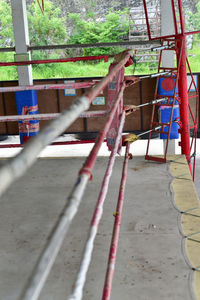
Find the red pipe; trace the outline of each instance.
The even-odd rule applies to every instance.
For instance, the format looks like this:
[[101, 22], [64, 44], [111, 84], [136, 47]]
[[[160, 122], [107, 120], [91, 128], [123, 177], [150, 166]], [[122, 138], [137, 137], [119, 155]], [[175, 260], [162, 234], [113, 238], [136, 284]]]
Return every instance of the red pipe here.
[[1, 61], [0, 66], [13, 66], [30, 65], [40, 64], [55, 63], [73, 62], [80, 61], [84, 61], [99, 60], [104, 59], [105, 62], [108, 61], [109, 56], [103, 55], [105, 56], [95, 56], [79, 57], [71, 58], [59, 59], [55, 59], [37, 60], [24, 61], [14, 62], [2, 62]]
[[105, 280], [103, 293], [102, 300], [109, 300], [111, 295], [112, 283], [114, 275], [114, 271], [116, 262], [116, 258], [118, 246], [120, 229], [122, 212], [124, 200], [125, 188], [127, 176], [128, 165], [129, 155], [130, 143], [126, 143], [126, 150], [123, 168], [122, 175], [118, 200], [116, 211], [114, 215], [115, 216], [115, 220], [112, 237], [108, 262], [107, 267], [107, 271]]
[[59, 89], [75, 89], [88, 88], [93, 86], [98, 82], [77, 82], [75, 83], [69, 83], [55, 84], [37, 85], [16, 86], [8, 87], [0, 87], [0, 93], [9, 92], [21, 91], [32, 90], [40, 90]]
[[175, 9], [174, 0], [171, 0], [172, 11], [173, 15], [174, 24], [175, 34], [177, 35], [178, 34], [178, 30], [176, 17], [176, 13]]
[[149, 40], [151, 40], [151, 34], [149, 22], [148, 17], [148, 12], [146, 2], [146, 0], [143, 0], [144, 9], [145, 13], [146, 22], [148, 35], [149, 36]]
[[80, 173], [84, 173], [88, 174], [89, 173], [91, 177], [91, 175], [94, 165], [95, 164], [97, 155], [102, 143], [103, 142], [108, 131], [112, 122], [119, 104], [123, 95], [124, 90], [126, 86], [124, 82], [118, 94], [117, 98], [113, 107], [106, 123], [104, 127], [99, 133], [96, 143], [90, 153], [80, 172]]
[[180, 65], [178, 82], [179, 90], [179, 95], [181, 99], [180, 108], [180, 119], [182, 123], [182, 127], [180, 132], [181, 134], [181, 144], [180, 142], [181, 147], [182, 155], [183, 153], [186, 157], [191, 173], [190, 151], [190, 134], [189, 117], [189, 113], [188, 109], [189, 105], [188, 99], [187, 82], [187, 71], [186, 62], [187, 64], [186, 45], [185, 26], [183, 17], [181, 0], [178, 0], [179, 7], [180, 19], [182, 34], [178, 36], [177, 47], [177, 55], [179, 60], [180, 58]]
[[183, 13], [182, 8], [182, 1], [180, 0], [178, 0], [178, 4], [179, 12], [180, 19], [181, 33], [183, 36], [185, 33], [185, 22]]
[[185, 32], [185, 35], [189, 35], [196, 34], [200, 33], [200, 30], [197, 31]]

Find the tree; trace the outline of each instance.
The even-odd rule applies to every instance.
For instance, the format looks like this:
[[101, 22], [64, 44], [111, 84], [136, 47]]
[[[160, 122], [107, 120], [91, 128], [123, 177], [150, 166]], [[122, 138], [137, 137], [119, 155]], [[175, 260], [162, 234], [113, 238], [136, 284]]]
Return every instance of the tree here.
[[[53, 1], [45, 0], [45, 11], [43, 15], [36, 0], [32, 4], [28, 6], [28, 19], [29, 29], [30, 45], [47, 45], [64, 43], [67, 40], [66, 21], [64, 17], [61, 17], [61, 12], [60, 8], [55, 5]], [[49, 51], [41, 52], [43, 51], [38, 51], [33, 53], [33, 57], [36, 59], [41, 58], [46, 58], [53, 55], [53, 51]], [[62, 51], [55, 51], [54, 53], [62, 54]]]
[[[128, 37], [128, 10], [126, 9], [122, 11], [115, 11], [110, 10], [108, 14], [104, 17], [106, 18], [97, 19], [92, 15], [88, 15], [85, 20], [81, 18], [80, 14], [72, 13], [68, 15], [71, 21], [73, 26], [71, 34], [70, 33], [69, 43], [73, 44], [80, 43], [94, 43], [109, 42], [113, 42], [122, 41], [124, 36]], [[99, 48], [83, 49], [83, 55], [91, 55], [106, 54], [109, 52], [116, 53], [120, 51], [119, 47], [114, 49], [110, 47], [103, 48]]]
[[0, 47], [13, 47], [14, 43], [14, 37], [13, 33], [12, 20], [11, 7], [5, 0], [1, 0], [0, 3]]
[[[30, 45], [41, 45], [58, 44], [67, 40], [66, 21], [64, 17], [60, 17], [61, 13], [60, 8], [55, 5], [52, 1], [46, 0], [45, 3], [45, 11], [44, 16], [42, 13], [36, 0], [30, 5], [28, 5], [27, 10], [29, 31]], [[1, 0], [0, 3], [0, 47], [14, 46], [14, 38], [12, 20], [11, 6], [5, 0]], [[43, 58], [49, 56], [49, 52], [45, 54], [40, 52], [38, 55], [34, 52], [34, 57], [38, 56]]]
[[[198, 0], [197, 5], [196, 3], [196, 8], [197, 12], [195, 14], [191, 12], [188, 12], [188, 19], [190, 26], [191, 28], [192, 26], [192, 30], [199, 31], [200, 25], [200, 0]], [[200, 37], [200, 34], [195, 34], [194, 36], [195, 40], [198, 39], [199, 41]]]

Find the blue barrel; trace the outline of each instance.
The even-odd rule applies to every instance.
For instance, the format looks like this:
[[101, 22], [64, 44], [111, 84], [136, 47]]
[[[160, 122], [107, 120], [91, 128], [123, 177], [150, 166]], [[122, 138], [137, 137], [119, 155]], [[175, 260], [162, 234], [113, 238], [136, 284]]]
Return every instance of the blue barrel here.
[[[177, 95], [178, 97], [178, 83], [175, 92], [176, 81], [176, 77], [170, 77], [164, 76], [166, 77], [161, 77], [159, 78], [158, 87], [158, 94], [163, 97], [168, 96], [170, 100], [169, 103], [173, 103], [174, 92], [176, 97]], [[170, 122], [171, 112], [172, 107], [164, 106], [160, 106], [159, 111], [159, 122], [163, 123], [167, 123]], [[176, 123], [172, 123], [171, 127], [170, 138], [171, 139], [178, 139], [179, 137], [178, 128], [179, 130], [179, 125]], [[175, 100], [173, 114], [172, 121], [179, 117], [179, 104], [177, 100]], [[160, 138], [162, 139], [166, 139], [168, 138], [167, 134], [160, 134]], [[169, 128], [169, 126], [165, 126], [164, 129], [165, 132], [168, 132]], [[163, 101], [163, 104], [167, 102], [168, 101]]]
[[[17, 114], [19, 115], [34, 114], [38, 114], [37, 91], [33, 90], [30, 90], [26, 91], [20, 91], [15, 93], [16, 97]], [[20, 142], [22, 144], [26, 142], [31, 136], [36, 136], [39, 131], [39, 121], [35, 120], [32, 120], [28, 121], [20, 121], [18, 122], [19, 126]]]
[[[161, 77], [159, 78], [158, 87], [158, 94], [162, 96], [170, 96], [172, 97], [170, 102], [174, 101], [173, 100], [174, 92], [175, 94], [176, 77], [175, 76], [173, 77]], [[176, 96], [178, 96], [178, 85], [177, 83], [176, 92]], [[178, 104], [178, 102], [179, 101], [175, 100], [175, 104]]]
[[[159, 109], [159, 119], [161, 123], [167, 123], [170, 121], [171, 113], [171, 107], [163, 106], [162, 105]], [[170, 138], [171, 139], [178, 139], [179, 137], [178, 128], [179, 130], [179, 125], [176, 123], [172, 123], [171, 127]], [[177, 105], [175, 105], [173, 110], [173, 114], [172, 121], [179, 117], [179, 106]], [[167, 134], [160, 134], [160, 138], [162, 139], [166, 139], [168, 138]], [[165, 126], [164, 128], [164, 132], [168, 132], [169, 128], [169, 126]]]

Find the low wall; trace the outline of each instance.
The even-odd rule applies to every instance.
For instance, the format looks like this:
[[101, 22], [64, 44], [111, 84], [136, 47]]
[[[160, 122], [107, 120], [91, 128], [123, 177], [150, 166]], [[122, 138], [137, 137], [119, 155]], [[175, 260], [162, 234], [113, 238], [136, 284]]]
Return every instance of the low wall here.
[[[72, 102], [74, 98], [81, 95], [89, 89], [80, 89], [76, 91], [76, 96], [66, 95], [64, 90], [47, 90], [37, 91], [39, 113], [57, 113], [68, 107]], [[124, 104], [126, 105], [130, 104], [137, 105], [153, 100], [156, 82], [156, 79], [147, 78], [134, 85], [127, 87], [124, 94]], [[124, 131], [141, 131], [149, 129], [152, 106], [147, 106], [129, 116], [127, 116], [125, 124]], [[95, 132], [100, 130], [104, 124], [105, 118], [99, 117], [100, 118], [84, 119], [79, 119], [73, 123], [74, 124], [67, 129], [66, 133], [87, 132]], [[15, 99], [15, 93], [12, 92], [0, 94], [0, 115], [16, 115], [17, 113]], [[100, 80], [100, 77], [96, 78], [73, 78], [63, 79], [35, 80], [33, 84], [47, 84], [62, 83], [67, 80], [73, 80], [76, 82], [80, 82], [96, 80]], [[18, 134], [18, 126], [17, 122], [10, 122], [6, 123], [0, 123], [0, 134], [6, 134], [13, 135]], [[91, 105], [90, 110], [102, 110], [106, 109], [107, 93], [106, 89], [101, 96], [105, 98], [105, 105]], [[3, 82], [0, 82], [0, 87], [14, 86], [18, 85], [18, 81], [7, 81]], [[191, 99], [191, 105], [193, 112], [195, 109], [195, 101]], [[40, 127], [43, 127], [47, 121], [40, 121]], [[200, 74], [196, 74], [199, 83]]]

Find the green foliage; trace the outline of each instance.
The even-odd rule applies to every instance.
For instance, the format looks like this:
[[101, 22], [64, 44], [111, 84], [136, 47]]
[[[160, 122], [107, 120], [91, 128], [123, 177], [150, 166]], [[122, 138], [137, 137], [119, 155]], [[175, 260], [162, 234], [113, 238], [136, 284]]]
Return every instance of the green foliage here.
[[67, 37], [65, 19], [64, 17], [60, 17], [61, 15], [61, 11], [59, 7], [56, 7], [53, 1], [45, 1], [45, 11], [43, 15], [36, 0], [32, 4], [28, 6], [28, 20], [29, 26], [30, 44], [37, 45], [41, 45], [58, 44], [62, 41], [66, 41]]
[[[84, 44], [85, 43], [94, 43], [109, 42], [113, 42], [122, 41], [122, 36], [128, 36], [128, 10], [126, 9], [122, 11], [115, 11], [110, 10], [108, 14], [106, 15], [104, 20], [100, 19], [94, 18], [89, 17], [83, 20], [80, 15], [75, 13], [67, 14], [73, 24], [73, 28], [71, 36], [69, 39], [69, 43], [73, 44], [80, 43]], [[103, 48], [99, 48], [83, 49], [83, 55], [100, 55], [111, 53], [117, 53], [122, 50], [120, 47], [116, 48], [107, 47]]]
[[[5, 47], [13, 47], [14, 45], [14, 38], [12, 22], [11, 6], [8, 4], [6, 0], [1, 0], [0, 3], [0, 47], [4, 48]], [[17, 68], [13, 66], [11, 67], [1, 67], [0, 71], [0, 80], [17, 79]], [[0, 61], [4, 62], [9, 61], [13, 61], [14, 57], [14, 53], [10, 52], [9, 53], [3, 52], [4, 53], [0, 53]]]
[[[199, 31], [200, 27], [200, 1], [198, 1], [198, 3], [196, 5], [197, 12], [195, 14], [191, 12], [188, 12], [188, 20], [193, 31], [194, 30]], [[200, 38], [200, 32], [199, 34], [195, 34], [194, 37], [195, 40], [199, 40]]]
[[0, 3], [0, 47], [4, 47], [8, 46], [12, 47], [14, 43], [13, 29], [12, 24], [12, 19], [11, 8], [5, 0], [1, 0]]
[[199, 72], [200, 70], [200, 49], [199, 45], [200, 41], [199, 43], [198, 41], [193, 43], [193, 48], [190, 50], [188, 50], [188, 59], [193, 73], [194, 72]]
[[[28, 6], [28, 17], [29, 31], [30, 45], [47, 45], [63, 43], [65, 42], [67, 38], [66, 25], [65, 18], [61, 16], [61, 12], [60, 8], [55, 5], [53, 1], [45, 0], [45, 11], [43, 15], [36, 0], [32, 4]], [[64, 53], [61, 51], [48, 51], [34, 51], [32, 54], [32, 59], [36, 59], [57, 58]], [[45, 66], [41, 65], [37, 65], [39, 66], [34, 66], [34, 68], [44, 69]]]

